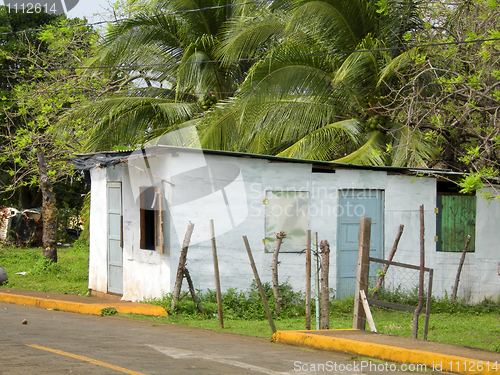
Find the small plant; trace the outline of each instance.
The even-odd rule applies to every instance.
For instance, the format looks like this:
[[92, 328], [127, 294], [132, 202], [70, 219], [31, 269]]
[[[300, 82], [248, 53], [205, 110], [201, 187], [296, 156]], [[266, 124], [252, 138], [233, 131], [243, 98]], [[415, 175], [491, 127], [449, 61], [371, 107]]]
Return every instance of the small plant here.
[[111, 316], [117, 314], [117, 310], [113, 307], [109, 307], [101, 309], [101, 316]]
[[[224, 312], [224, 316], [249, 320], [262, 320], [266, 318], [261, 298], [255, 281], [253, 281], [248, 291], [241, 291], [231, 288], [222, 294], [222, 308]], [[163, 298], [149, 301], [149, 303], [163, 306], [171, 314], [182, 315], [183, 317], [198, 318], [206, 318], [215, 317], [217, 313], [217, 300], [215, 291], [210, 289], [203, 293], [198, 290], [197, 297], [205, 312], [204, 317], [200, 314], [190, 295], [180, 299], [176, 304], [174, 311], [170, 311], [171, 297], [170, 293]], [[285, 303], [276, 319], [284, 319], [305, 315], [305, 304], [302, 292], [294, 292], [290, 284], [287, 282], [280, 285], [280, 295], [283, 299]], [[271, 283], [267, 282], [263, 286], [269, 305], [274, 305], [274, 298]]]
[[52, 261], [44, 257], [40, 257], [34, 264], [32, 269], [31, 272], [32, 275], [44, 275], [51, 274], [55, 275], [61, 272], [61, 268], [59, 264]]

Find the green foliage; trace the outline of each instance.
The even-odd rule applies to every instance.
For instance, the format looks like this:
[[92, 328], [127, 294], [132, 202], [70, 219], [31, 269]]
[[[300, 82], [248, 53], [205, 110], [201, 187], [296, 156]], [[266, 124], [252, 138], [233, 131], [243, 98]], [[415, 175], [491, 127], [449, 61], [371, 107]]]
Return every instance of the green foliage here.
[[[257, 320], [266, 319], [265, 311], [263, 307], [262, 301], [255, 281], [253, 281], [248, 292], [240, 291], [231, 288], [222, 294], [222, 304], [225, 317], [229, 319], [240, 319]], [[281, 308], [279, 317], [275, 317], [275, 319], [285, 319], [297, 316], [303, 316], [305, 313], [305, 301], [302, 292], [294, 292], [289, 283], [284, 283], [280, 285], [280, 295], [285, 303]], [[206, 292], [202, 293], [198, 291], [197, 298], [205, 312], [204, 318], [208, 318], [216, 316], [218, 311], [217, 305], [216, 292], [211, 289]], [[170, 311], [171, 314], [181, 314], [182, 316], [194, 318], [200, 316], [199, 312], [190, 295], [177, 302], [174, 311]], [[268, 304], [272, 307], [275, 301], [271, 284], [268, 282], [263, 284]], [[169, 311], [172, 297], [170, 293], [160, 300], [151, 300], [150, 303], [162, 306]]]
[[58, 276], [62, 270], [61, 266], [59, 264], [52, 261], [44, 257], [41, 257], [34, 263], [31, 269], [30, 274], [33, 276]]
[[84, 254], [88, 254], [89, 252], [89, 241], [86, 239], [81, 237], [75, 241], [70, 249], [74, 252], [80, 252]]
[[[445, 313], [453, 315], [454, 314], [466, 314], [475, 316], [499, 312], [499, 306], [486, 299], [480, 304], [474, 305], [470, 305], [458, 300], [452, 301], [450, 296], [446, 293], [443, 298], [431, 297], [431, 314]], [[379, 300], [389, 302], [410, 306], [418, 306], [418, 288], [409, 291], [407, 290], [403, 290], [400, 286], [393, 290], [388, 290], [382, 287], [379, 291]]]
[[117, 314], [117, 310], [113, 307], [109, 307], [101, 309], [101, 316], [112, 316]]
[[[71, 227], [68, 222], [82, 203], [75, 203], [71, 196], [75, 193], [75, 186], [84, 179], [75, 173], [71, 164], [66, 161], [68, 156], [78, 150], [81, 142], [85, 137], [85, 128], [75, 121], [67, 131], [55, 133], [54, 125], [68, 108], [83, 103], [96, 95], [102, 87], [102, 82], [98, 75], [84, 78], [81, 70], [76, 69], [94, 46], [97, 34], [89, 26], [71, 27], [82, 22], [78, 19], [67, 19], [63, 17], [52, 18], [52, 27], [36, 32], [24, 34], [17, 34], [12, 38], [21, 48], [9, 52], [9, 61], [13, 62], [12, 69], [4, 74], [9, 83], [9, 99], [1, 104], [6, 121], [2, 120], [2, 149], [6, 150], [0, 161], [3, 170], [8, 177], [0, 178], [0, 193], [8, 192], [12, 194], [21, 187], [38, 188], [39, 182], [39, 169], [36, 156], [37, 149], [43, 149], [47, 165], [47, 173], [57, 193], [58, 189], [66, 191], [66, 200], [57, 203], [60, 212], [59, 222], [62, 236], [65, 227]], [[15, 18], [30, 20], [30, 15], [17, 14]], [[0, 43], [0, 50], [5, 51], [6, 46]], [[26, 69], [18, 70], [20, 64]], [[74, 195], [79, 198], [81, 191]]]
[[88, 245], [83, 241], [76, 241], [76, 247], [58, 248], [58, 262], [54, 263], [43, 257], [41, 248], [25, 248], [7, 247], [0, 245], [0, 263], [5, 269], [9, 278], [7, 283], [2, 284], [2, 288], [9, 288], [27, 290], [84, 295], [88, 295], [88, 258], [89, 254]]

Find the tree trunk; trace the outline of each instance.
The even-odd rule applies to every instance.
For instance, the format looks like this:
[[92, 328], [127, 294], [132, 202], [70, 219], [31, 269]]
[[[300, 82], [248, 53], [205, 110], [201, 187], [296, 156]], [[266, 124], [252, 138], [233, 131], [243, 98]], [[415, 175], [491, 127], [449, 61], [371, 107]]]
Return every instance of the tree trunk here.
[[321, 320], [320, 318], [321, 325], [321, 329], [325, 330], [329, 329], [329, 264], [329, 259], [330, 249], [329, 244], [327, 240], [322, 240], [320, 243], [321, 257], [322, 261], [321, 266]]
[[42, 244], [43, 242], [43, 256], [52, 261], [57, 262], [56, 236], [57, 234], [57, 209], [55, 205], [55, 196], [53, 191], [53, 187], [47, 174], [46, 163], [42, 146], [38, 146], [37, 151], [37, 159], [40, 178], [40, 184], [42, 192], [42, 209], [43, 231]]
[[189, 222], [186, 234], [183, 243], [180, 255], [179, 260], [176, 279], [174, 286], [171, 304], [170, 310], [174, 310], [176, 302], [179, 298], [181, 290], [184, 271], [185, 266], [187, 258], [187, 253], [190, 241], [194, 228], [194, 223]]
[[273, 292], [275, 299], [275, 315], [278, 316], [281, 308], [284, 304], [283, 300], [280, 296], [279, 290], [278, 267], [279, 262], [278, 261], [279, 252], [281, 244], [283, 240], [286, 236], [285, 232], [280, 232], [276, 234], [276, 242], [271, 265], [272, 277], [273, 288]]

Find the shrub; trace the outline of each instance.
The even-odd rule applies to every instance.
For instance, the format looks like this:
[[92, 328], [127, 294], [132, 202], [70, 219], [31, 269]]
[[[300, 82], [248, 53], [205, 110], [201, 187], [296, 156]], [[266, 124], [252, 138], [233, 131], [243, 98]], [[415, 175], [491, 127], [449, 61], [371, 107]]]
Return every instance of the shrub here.
[[[222, 296], [222, 306], [225, 318], [239, 318], [249, 320], [261, 320], [266, 318], [265, 313], [259, 291], [255, 281], [253, 281], [248, 291], [239, 291], [233, 288], [227, 290]], [[279, 316], [274, 318], [281, 319], [288, 318], [305, 314], [305, 303], [302, 292], [294, 292], [290, 284], [287, 282], [280, 285], [280, 294], [286, 304], [281, 308]], [[200, 314], [190, 295], [186, 296], [176, 303], [175, 311], [170, 311], [172, 295], [168, 294], [161, 299], [151, 300], [150, 303], [162, 306], [171, 314], [180, 314], [187, 317], [200, 317]], [[198, 290], [197, 298], [204, 310], [206, 318], [216, 317], [218, 311], [217, 304], [216, 291], [210, 289], [203, 293]], [[270, 308], [274, 306], [274, 298], [271, 284], [267, 281], [263, 286]]]

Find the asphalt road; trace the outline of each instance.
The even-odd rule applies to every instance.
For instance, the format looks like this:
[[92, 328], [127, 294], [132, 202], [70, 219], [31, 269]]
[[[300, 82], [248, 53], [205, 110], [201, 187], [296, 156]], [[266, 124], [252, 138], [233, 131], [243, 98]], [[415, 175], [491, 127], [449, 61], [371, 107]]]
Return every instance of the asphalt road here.
[[[134, 375], [167, 374], [266, 374], [270, 375], [291, 374], [394, 374], [390, 367], [384, 367], [383, 362], [357, 361], [349, 360], [350, 356], [339, 353], [316, 351], [272, 343], [266, 339], [143, 321], [120, 317], [101, 317], [0, 303], [0, 375], [75, 374], [130, 374]], [[25, 318], [28, 324], [21, 324]]]

